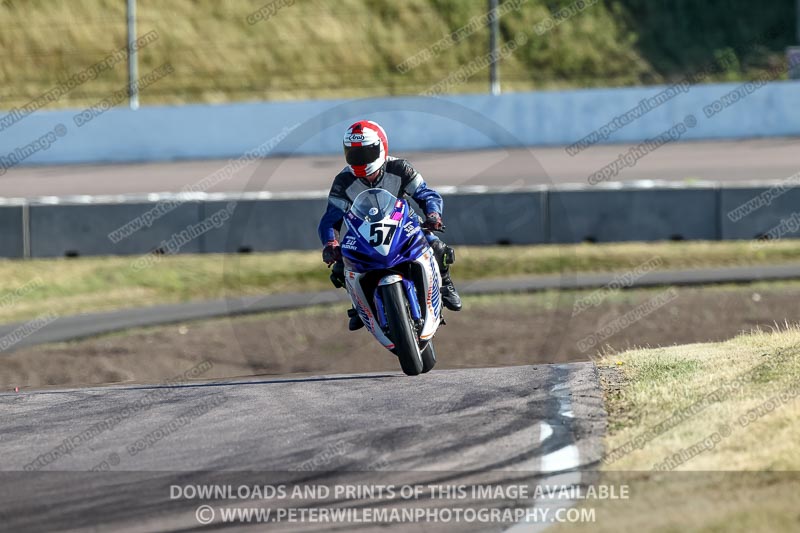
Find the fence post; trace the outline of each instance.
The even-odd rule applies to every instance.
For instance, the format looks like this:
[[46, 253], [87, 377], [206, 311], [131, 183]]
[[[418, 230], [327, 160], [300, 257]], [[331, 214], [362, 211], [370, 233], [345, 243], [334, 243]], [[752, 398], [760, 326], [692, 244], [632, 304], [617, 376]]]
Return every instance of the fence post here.
[[491, 94], [496, 96], [501, 93], [498, 68], [498, 40], [499, 28], [498, 5], [498, 0], [489, 0], [490, 39], [489, 47], [491, 56], [490, 71], [490, 90]]
[[130, 109], [135, 110], [139, 108], [139, 100], [137, 79], [138, 77], [137, 51], [134, 45], [137, 38], [136, 33], [136, 0], [127, 0], [127, 38], [128, 60], [128, 83], [129, 103]]

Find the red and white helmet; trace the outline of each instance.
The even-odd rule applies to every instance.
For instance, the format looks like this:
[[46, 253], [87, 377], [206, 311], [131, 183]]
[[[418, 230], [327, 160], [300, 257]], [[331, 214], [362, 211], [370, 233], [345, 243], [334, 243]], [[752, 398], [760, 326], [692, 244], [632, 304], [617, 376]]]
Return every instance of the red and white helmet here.
[[345, 158], [352, 173], [358, 177], [365, 177], [381, 169], [388, 157], [388, 143], [385, 131], [381, 126], [374, 122], [366, 120], [361, 120], [351, 125], [345, 133], [343, 142]]

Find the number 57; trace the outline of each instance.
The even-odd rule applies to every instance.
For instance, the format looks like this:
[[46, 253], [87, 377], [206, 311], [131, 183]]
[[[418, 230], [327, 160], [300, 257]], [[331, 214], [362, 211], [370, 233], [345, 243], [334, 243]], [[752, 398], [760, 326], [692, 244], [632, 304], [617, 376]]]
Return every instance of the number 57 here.
[[[370, 228], [370, 241], [371, 246], [388, 245], [391, 243], [394, 234], [395, 234], [397, 227], [396, 225], [380, 223], [373, 223]], [[385, 228], [389, 231], [384, 231]]]

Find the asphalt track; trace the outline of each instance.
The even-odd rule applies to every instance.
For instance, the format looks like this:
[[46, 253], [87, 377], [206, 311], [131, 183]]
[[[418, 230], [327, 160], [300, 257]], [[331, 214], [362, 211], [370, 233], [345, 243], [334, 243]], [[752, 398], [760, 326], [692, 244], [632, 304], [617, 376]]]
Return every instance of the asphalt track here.
[[[601, 442], [605, 421], [595, 367], [589, 363], [438, 371], [414, 379], [397, 374], [327, 376], [318, 378], [206, 382], [169, 386], [122, 386], [0, 394], [3, 416], [0, 420], [0, 499], [3, 531], [191, 531], [201, 528], [195, 513], [200, 504], [210, 504], [216, 519], [207, 529], [221, 529], [221, 508], [235, 506], [352, 508], [545, 507], [547, 502], [502, 495], [489, 498], [472, 496], [454, 501], [429, 493], [406, 499], [398, 496], [402, 485], [556, 486], [592, 483], [581, 471], [595, 467], [602, 454]], [[394, 498], [341, 494], [322, 499], [288, 498], [277, 500], [187, 500], [182, 487], [195, 484], [229, 484], [237, 494], [240, 486], [287, 485], [289, 494], [294, 486], [326, 486], [333, 491], [356, 485], [396, 485]], [[294, 524], [270, 524], [270, 528], [364, 530], [379, 529], [365, 524]], [[451, 524], [425, 524], [425, 530], [503, 530], [514, 524]], [[67, 442], [70, 453], [53, 453]], [[521, 530], [537, 531], [542, 524], [532, 524]], [[403, 530], [420, 525], [393, 524]]]
[[[550, 525], [558, 510], [573, 507], [576, 501], [535, 497], [537, 487], [547, 490], [596, 484], [606, 422], [596, 366], [590, 363], [433, 371], [414, 379], [395, 373], [268, 379], [251, 378], [208, 382], [186, 381], [171, 384], [40, 390], [0, 394], [0, 531], [184, 531], [231, 529], [375, 531], [419, 529], [430, 531], [539, 531]], [[800, 276], [800, 265], [652, 272], [634, 282], [634, 286], [785, 279]], [[465, 293], [605, 286], [616, 279], [612, 274], [477, 281]], [[491, 523], [476, 521], [455, 523], [441, 518], [463, 510], [520, 509], [529, 523], [517, 518]], [[251, 301], [251, 307], [306, 305], [340, 300], [344, 293], [330, 291], [314, 295], [292, 295]], [[432, 513], [421, 524], [352, 522], [353, 517], [389, 510]], [[269, 525], [224, 516], [236, 508], [261, 509]], [[357, 513], [344, 516], [345, 523], [315, 522], [301, 517], [324, 512], [330, 517], [335, 510]], [[242, 303], [219, 302], [212, 312], [249, 312]], [[207, 499], [185, 492], [201, 485], [223, 493]], [[164, 313], [200, 312], [207, 303], [165, 309]], [[256, 486], [261, 493], [277, 490], [277, 498], [242, 498], [240, 494], [256, 494]], [[441, 493], [463, 488], [465, 496], [454, 499]], [[79, 326], [59, 319], [66, 331]], [[293, 495], [296, 488], [318, 493]], [[156, 316], [152, 309], [135, 316]], [[99, 320], [89, 315], [84, 325]]]
[[[433, 187], [587, 184], [588, 176], [615, 160], [633, 145], [596, 145], [574, 156], [567, 154], [563, 147], [541, 147], [463, 152], [395, 153], [401, 157], [408, 157]], [[800, 172], [800, 138], [775, 138], [738, 141], [721, 141], [674, 143], [668, 144], [638, 160], [635, 166], [623, 169], [612, 181], [664, 180], [668, 181], [705, 180], [731, 184], [758, 181], [782, 180]], [[162, 192], [178, 192], [221, 169], [227, 162], [210, 160], [183, 162], [122, 165], [91, 165], [20, 167], [10, 169], [0, 180], [0, 197], [22, 197], [135, 194]], [[256, 191], [284, 192], [328, 190], [333, 178], [344, 166], [342, 156], [316, 156], [318, 157], [273, 158], [243, 169], [203, 192], [233, 192]]]
[[[312, 293], [305, 292], [235, 298], [127, 309], [111, 312], [86, 314], [61, 317], [21, 338], [5, 351], [41, 344], [79, 339], [127, 329], [245, 314], [294, 309], [316, 305], [343, 303], [349, 301], [343, 289]], [[459, 291], [464, 295], [600, 288], [615, 282], [625, 288], [638, 288], [668, 285], [703, 285], [715, 283], [740, 283], [800, 279], [800, 264], [789, 264], [774, 266], [753, 266], [718, 268], [653, 271], [622, 283], [618, 273], [596, 274], [588, 273], [489, 279], [459, 284]], [[0, 325], [0, 339], [24, 329], [26, 322]]]

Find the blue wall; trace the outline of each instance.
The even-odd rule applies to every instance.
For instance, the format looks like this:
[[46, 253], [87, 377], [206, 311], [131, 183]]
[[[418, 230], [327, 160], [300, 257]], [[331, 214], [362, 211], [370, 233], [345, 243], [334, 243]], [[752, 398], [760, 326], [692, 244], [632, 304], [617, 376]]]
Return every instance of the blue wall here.
[[[155, 161], [161, 160], [236, 157], [293, 126], [300, 125], [272, 151], [276, 154], [316, 154], [339, 153], [341, 133], [350, 122], [366, 116], [382, 123], [389, 133], [390, 151], [460, 150], [529, 145], [569, 145], [640, 102], [662, 91], [664, 87], [514, 93], [500, 96], [466, 95], [442, 98], [412, 97], [382, 98], [351, 101], [342, 100], [144, 107], [137, 111], [120, 108], [111, 109], [78, 128], [73, 118], [80, 110], [37, 112], [10, 126], [0, 126], [0, 158], [63, 124], [67, 132], [48, 147], [29, 156], [22, 164]], [[736, 84], [695, 85], [609, 136], [605, 142], [637, 142], [654, 137], [691, 114], [697, 118], [697, 126], [687, 131], [682, 140], [800, 135], [800, 82], [774, 82], [759, 88], [715, 116], [707, 119], [702, 108], [740, 85]]]

